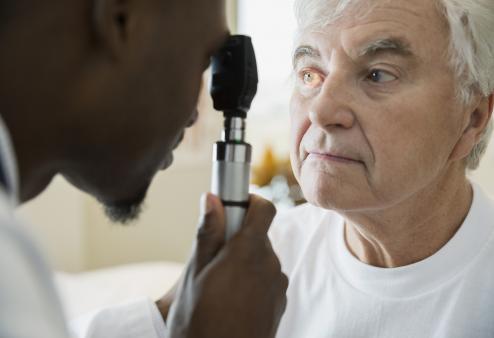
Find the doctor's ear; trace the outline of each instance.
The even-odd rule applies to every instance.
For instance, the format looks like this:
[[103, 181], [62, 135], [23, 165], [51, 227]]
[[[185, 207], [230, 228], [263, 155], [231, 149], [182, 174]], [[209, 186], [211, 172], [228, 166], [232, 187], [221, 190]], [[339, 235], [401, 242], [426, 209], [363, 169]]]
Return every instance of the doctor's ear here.
[[92, 0], [92, 31], [98, 47], [104, 49], [109, 53], [111, 58], [119, 58], [120, 55], [126, 48], [132, 33], [132, 24], [136, 10], [137, 0]]

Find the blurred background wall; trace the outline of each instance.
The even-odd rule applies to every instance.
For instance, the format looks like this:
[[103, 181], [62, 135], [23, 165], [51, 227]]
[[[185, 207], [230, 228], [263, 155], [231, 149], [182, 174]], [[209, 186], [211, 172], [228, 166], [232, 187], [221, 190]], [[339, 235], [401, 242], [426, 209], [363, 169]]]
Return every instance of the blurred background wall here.
[[[219, 138], [222, 122], [221, 114], [213, 111], [207, 92], [202, 92], [200, 102], [200, 115], [198, 123], [188, 131], [185, 141], [175, 154], [175, 164], [165, 172], [159, 173], [149, 192], [144, 212], [139, 222], [126, 227], [110, 224], [105, 217], [100, 206], [91, 198], [77, 191], [60, 178], [56, 178], [46, 192], [36, 199], [19, 209], [19, 216], [27, 220], [28, 228], [45, 252], [53, 267], [61, 271], [76, 272], [136, 262], [163, 261], [184, 262], [187, 258], [194, 238], [199, 211], [199, 199], [201, 194], [209, 190], [212, 143]], [[270, 169], [265, 152], [271, 150], [274, 156], [283, 161], [288, 157], [288, 105], [290, 88], [292, 37], [295, 26], [292, 14], [292, 0], [228, 0], [229, 21], [233, 31], [251, 35], [255, 43], [259, 66], [260, 78], [259, 94], [254, 102], [248, 122], [248, 138], [254, 146], [254, 159], [255, 165]], [[491, 145], [480, 169], [471, 176], [494, 196], [494, 144]]]

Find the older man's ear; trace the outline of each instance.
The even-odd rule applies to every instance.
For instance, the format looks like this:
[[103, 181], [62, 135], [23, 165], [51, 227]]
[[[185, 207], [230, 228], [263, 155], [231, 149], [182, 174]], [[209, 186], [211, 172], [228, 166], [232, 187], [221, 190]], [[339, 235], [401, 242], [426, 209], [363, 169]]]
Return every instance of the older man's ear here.
[[477, 104], [469, 109], [470, 113], [466, 116], [464, 129], [450, 156], [450, 160], [453, 161], [464, 160], [471, 152], [474, 147], [479, 143], [481, 138], [491, 119], [494, 106], [494, 93], [489, 96], [480, 98], [477, 102]]

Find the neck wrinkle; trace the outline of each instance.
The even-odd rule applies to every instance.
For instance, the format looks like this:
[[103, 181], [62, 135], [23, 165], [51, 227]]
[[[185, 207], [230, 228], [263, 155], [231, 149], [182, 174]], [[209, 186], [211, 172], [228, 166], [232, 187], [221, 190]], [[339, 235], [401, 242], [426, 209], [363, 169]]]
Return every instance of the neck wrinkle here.
[[[436, 189], [436, 193], [425, 199], [422, 194], [415, 196], [416, 201], [411, 203], [415, 208], [409, 208], [405, 213], [401, 212], [389, 212], [384, 211], [381, 215], [374, 213], [370, 218], [368, 215], [355, 213], [344, 215], [346, 219], [344, 233], [346, 245], [351, 254], [365, 264], [385, 268], [393, 268], [409, 265], [423, 260], [431, 256], [442, 248], [456, 233], [464, 221], [472, 204], [473, 194], [472, 188], [465, 176], [460, 185], [455, 182], [447, 184], [447, 189]], [[393, 213], [399, 217], [389, 216]], [[403, 210], [401, 206], [394, 207]]]

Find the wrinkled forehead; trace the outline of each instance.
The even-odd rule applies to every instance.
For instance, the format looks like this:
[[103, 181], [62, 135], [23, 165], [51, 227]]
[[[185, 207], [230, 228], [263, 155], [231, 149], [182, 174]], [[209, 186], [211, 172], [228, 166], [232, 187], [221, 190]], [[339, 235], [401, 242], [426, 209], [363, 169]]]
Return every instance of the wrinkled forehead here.
[[295, 0], [295, 13], [298, 25], [298, 32], [301, 33], [310, 30], [316, 30], [323, 29], [327, 26], [335, 23], [347, 17], [351, 17], [355, 20], [362, 20], [379, 10], [390, 9], [390, 15], [395, 15], [391, 11], [413, 12], [428, 19], [434, 18], [438, 22], [440, 10], [440, 1], [436, 0]]
[[[380, 57], [398, 57], [402, 60], [407, 60], [409, 67], [417, 70], [432, 69], [438, 72], [451, 72], [448, 61], [450, 39], [446, 20], [440, 12], [434, 0], [377, 0], [373, 1], [353, 0], [299, 0], [297, 4], [305, 3], [324, 7], [308, 7], [303, 15], [308, 15], [312, 12], [316, 19], [307, 21], [310, 25], [298, 29], [298, 33], [295, 38], [292, 59], [294, 68], [303, 63], [298, 61], [310, 60], [322, 62], [328, 62], [335, 53], [342, 52], [356, 63], [378, 59]], [[326, 7], [332, 2], [337, 7]], [[326, 8], [327, 16], [321, 11]]]
[[348, 11], [351, 7], [355, 8], [356, 5], [361, 4], [368, 6], [371, 1], [355, 0], [329, 0], [325, 1], [321, 0], [295, 0], [295, 14], [297, 19], [298, 29], [300, 32], [313, 29], [320, 29], [332, 23], [342, 16], [344, 12]]
[[306, 44], [310, 38], [316, 36], [327, 45], [336, 40], [345, 45], [358, 46], [362, 44], [374, 43], [379, 50], [397, 50], [410, 51], [424, 60], [442, 58], [447, 54], [443, 52], [448, 49], [449, 41], [448, 26], [446, 18], [442, 14], [435, 0], [296, 0], [296, 7], [299, 25], [295, 39], [295, 45]]

